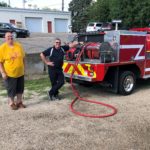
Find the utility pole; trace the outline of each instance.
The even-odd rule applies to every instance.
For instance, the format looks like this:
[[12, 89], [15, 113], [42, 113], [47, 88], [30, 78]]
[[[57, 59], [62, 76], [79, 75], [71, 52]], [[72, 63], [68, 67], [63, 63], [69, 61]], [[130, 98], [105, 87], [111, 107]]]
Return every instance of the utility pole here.
[[10, 7], [10, 0], [8, 0], [8, 4]]
[[62, 11], [64, 11], [64, 0], [62, 0]]
[[25, 4], [27, 1], [28, 0], [23, 0], [23, 8], [25, 8]]

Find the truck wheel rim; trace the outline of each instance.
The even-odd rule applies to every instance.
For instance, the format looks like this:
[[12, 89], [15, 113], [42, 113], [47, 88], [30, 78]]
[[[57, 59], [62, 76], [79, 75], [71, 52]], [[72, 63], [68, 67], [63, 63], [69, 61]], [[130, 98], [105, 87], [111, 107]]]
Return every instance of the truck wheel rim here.
[[133, 88], [134, 84], [134, 80], [132, 76], [127, 76], [124, 81], [123, 84], [124, 89], [126, 92], [130, 92]]

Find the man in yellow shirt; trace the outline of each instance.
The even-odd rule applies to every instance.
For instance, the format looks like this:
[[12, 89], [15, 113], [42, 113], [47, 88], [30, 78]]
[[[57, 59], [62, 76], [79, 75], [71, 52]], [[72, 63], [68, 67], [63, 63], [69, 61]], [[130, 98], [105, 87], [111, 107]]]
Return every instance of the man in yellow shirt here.
[[[0, 71], [5, 82], [6, 87], [9, 101], [9, 106], [10, 104], [11, 109], [16, 110], [19, 108], [25, 108], [25, 106], [22, 102], [24, 89], [24, 63], [25, 54], [23, 49], [20, 43], [14, 41], [12, 33], [8, 32], [5, 35], [5, 41], [0, 47]], [[14, 100], [14, 99], [16, 95], [17, 97], [17, 99], [16, 104]]]

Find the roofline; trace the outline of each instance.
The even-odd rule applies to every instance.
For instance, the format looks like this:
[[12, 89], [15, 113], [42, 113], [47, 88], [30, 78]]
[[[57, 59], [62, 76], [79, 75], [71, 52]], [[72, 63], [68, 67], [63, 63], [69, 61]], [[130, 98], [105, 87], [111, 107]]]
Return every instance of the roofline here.
[[6, 11], [13, 12], [11, 11], [16, 12], [23, 12], [27, 13], [25, 12], [36, 13], [40, 13], [47, 14], [51, 13], [52, 14], [57, 14], [55, 13], [59, 14], [57, 13], [62, 14], [69, 14], [70, 16], [71, 12], [67, 11], [52, 11], [48, 10], [34, 9], [29, 9], [15, 8], [1, 7], [0, 6], [0, 11]]

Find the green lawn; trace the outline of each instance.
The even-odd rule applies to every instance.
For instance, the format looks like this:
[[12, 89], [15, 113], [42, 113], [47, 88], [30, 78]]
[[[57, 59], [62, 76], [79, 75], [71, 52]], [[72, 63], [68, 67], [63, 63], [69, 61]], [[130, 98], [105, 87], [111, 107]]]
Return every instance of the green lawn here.
[[42, 78], [42, 79], [28, 80], [25, 81], [25, 87], [26, 89], [31, 91], [40, 92], [45, 91], [45, 87], [46, 88], [50, 87], [50, 83], [49, 78]]
[[[25, 82], [25, 86], [24, 97], [26, 100], [34, 98], [35, 96], [39, 98], [40, 99], [46, 100], [48, 99], [47, 92], [50, 89], [51, 85], [49, 78], [49, 77], [44, 75], [44, 76], [39, 79], [29, 79], [27, 80], [26, 78]], [[2, 79], [0, 77], [0, 96], [2, 97], [6, 97], [7, 95], [6, 90], [3, 83]], [[65, 89], [65, 87], [61, 88], [61, 91], [64, 91]]]
[[[34, 95], [38, 95], [36, 96], [41, 95], [39, 96], [43, 95], [46, 95], [47, 89], [48, 91], [51, 85], [48, 77], [46, 77], [44, 78], [39, 79], [25, 80], [25, 94], [24, 94], [27, 99], [33, 98], [31, 97]], [[5, 87], [4, 87], [2, 79], [0, 79], [0, 96], [2, 96], [2, 97], [7, 95], [6, 92]]]

